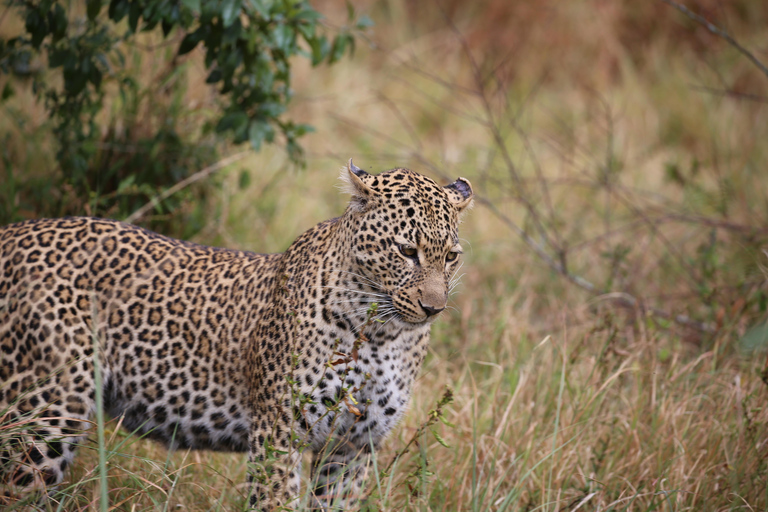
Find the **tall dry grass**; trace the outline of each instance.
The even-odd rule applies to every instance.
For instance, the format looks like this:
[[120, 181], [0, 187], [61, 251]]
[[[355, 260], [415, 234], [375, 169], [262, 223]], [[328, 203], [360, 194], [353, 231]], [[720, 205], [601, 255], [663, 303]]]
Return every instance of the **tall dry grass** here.
[[[368, 46], [360, 45], [355, 59], [327, 70], [296, 69], [294, 116], [318, 128], [307, 140], [308, 168], [292, 169], [279, 149], [269, 148], [232, 167], [210, 208], [210, 222], [194, 241], [267, 252], [282, 251], [304, 228], [342, 212], [346, 200], [335, 187], [336, 170], [350, 157], [373, 173], [400, 164], [444, 180], [462, 175], [473, 181], [479, 202], [461, 228], [468, 247], [462, 287], [434, 329], [432, 347], [406, 418], [376, 459], [382, 469], [412, 440], [448, 386], [455, 397], [444, 422], [431, 425], [372, 487], [371, 510], [681, 511], [768, 510], [768, 378], [766, 374], [766, 276], [763, 271], [768, 205], [764, 176], [768, 163], [768, 78], [723, 40], [661, 2], [543, 2], [432, 3], [361, 1], [377, 24]], [[245, 463], [242, 456], [194, 452], [172, 453], [119, 432], [115, 419], [106, 427], [109, 500], [117, 510], [235, 510], [243, 506]], [[727, 30], [766, 63], [768, 8], [759, 2], [705, 2], [688, 5]], [[96, 509], [98, 453], [94, 441], [82, 453], [65, 489], [64, 511]], [[204, 73], [192, 69], [189, 93], [202, 102]], [[330, 1], [320, 6], [331, 20], [343, 18], [342, 6]], [[245, 188], [240, 177], [243, 169], [251, 176]]]

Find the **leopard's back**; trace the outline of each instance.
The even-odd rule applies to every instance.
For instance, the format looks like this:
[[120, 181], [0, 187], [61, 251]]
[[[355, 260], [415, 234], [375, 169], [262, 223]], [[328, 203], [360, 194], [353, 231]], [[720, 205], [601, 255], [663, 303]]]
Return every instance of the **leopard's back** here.
[[242, 352], [248, 332], [272, 286], [272, 272], [281, 255], [265, 255], [207, 247], [171, 239], [128, 224], [93, 218], [31, 220], [0, 229], [0, 402], [0, 409], [11, 418], [38, 417], [38, 427], [56, 442], [37, 443], [21, 455], [7, 456], [20, 474], [10, 476], [20, 484], [57, 481], [66, 467], [95, 407], [94, 354], [99, 352], [104, 385], [105, 408], [115, 417], [125, 414], [122, 425], [174, 446], [246, 451], [249, 424], [245, 403], [247, 393], [241, 372]]

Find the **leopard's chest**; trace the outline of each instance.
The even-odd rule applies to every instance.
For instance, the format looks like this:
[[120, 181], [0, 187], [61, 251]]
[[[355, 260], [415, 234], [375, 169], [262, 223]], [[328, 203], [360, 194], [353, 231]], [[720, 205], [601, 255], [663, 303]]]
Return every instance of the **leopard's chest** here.
[[310, 443], [323, 444], [330, 434], [342, 436], [358, 446], [381, 440], [404, 414], [425, 355], [428, 342], [428, 328], [394, 331], [373, 337], [355, 347], [354, 338], [350, 335], [344, 336], [337, 344], [335, 353], [319, 373], [307, 372], [301, 380], [301, 425], [305, 431], [310, 431]]

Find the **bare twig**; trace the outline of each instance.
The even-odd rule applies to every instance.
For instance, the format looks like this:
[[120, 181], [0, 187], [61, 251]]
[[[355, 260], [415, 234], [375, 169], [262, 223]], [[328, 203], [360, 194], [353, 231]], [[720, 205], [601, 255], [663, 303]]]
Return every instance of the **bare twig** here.
[[379, 139], [384, 140], [397, 147], [407, 151], [410, 153], [416, 153], [415, 149], [411, 148], [408, 144], [400, 141], [389, 135], [388, 135], [365, 124], [359, 123], [347, 117], [336, 114], [331, 111], [327, 114], [338, 122], [345, 124], [361, 132], [366, 132]]
[[404, 63], [404, 67], [422, 76], [430, 81], [447, 89], [453, 92], [457, 92], [474, 97], [477, 91], [473, 88], [450, 82], [445, 80], [439, 76], [425, 70], [422, 66]]
[[488, 96], [486, 82], [479, 64], [475, 58], [467, 41], [459, 29], [445, 12], [442, 13], [450, 29], [455, 35], [464, 53], [470, 64], [475, 83], [475, 94], [480, 101], [486, 118], [486, 124], [490, 131], [496, 147], [500, 152], [508, 173], [517, 187], [515, 198], [526, 210], [536, 229], [539, 236], [544, 240], [545, 244], [556, 252], [561, 261], [560, 265], [565, 265], [565, 259], [563, 249], [557, 241], [552, 239], [541, 219], [541, 215], [530, 200], [526, 191], [518, 169], [511, 156], [499, 127], [500, 122], [496, 120], [496, 112]]
[[744, 225], [735, 223], [696, 215], [674, 214], [668, 214], [667, 216], [670, 220], [687, 223], [698, 224], [709, 227], [742, 234], [747, 235], [768, 235], [768, 227]]
[[[392, 79], [403, 83], [406, 86], [410, 88], [412, 92], [418, 95], [439, 108], [456, 116], [461, 119], [465, 119], [469, 121], [474, 122], [482, 126], [486, 126], [486, 121], [484, 118], [478, 117], [458, 109], [452, 104], [445, 102], [439, 101], [432, 95], [424, 91], [423, 88], [400, 77], [396, 76]], [[397, 100], [401, 103], [405, 103], [416, 104], [413, 100], [406, 98]], [[462, 103], [453, 101], [453, 103]]]
[[657, 225], [649, 215], [631, 201], [628, 195], [623, 195], [616, 189], [614, 197], [637, 217], [646, 223], [651, 232], [657, 237], [668, 252], [673, 256], [683, 270], [694, 287], [694, 289], [703, 285], [702, 278], [694, 267], [671, 241], [659, 230]]
[[475, 196], [475, 201], [485, 207], [499, 219], [503, 223], [518, 235], [547, 265], [558, 273], [584, 290], [594, 293], [599, 291], [595, 285], [587, 280], [577, 275], [570, 273], [567, 268], [562, 265], [560, 261], [553, 259], [541, 245], [537, 242], [524, 230], [508, 217], [501, 212], [492, 202], [483, 197]]
[[650, 222], [657, 226], [672, 223], [682, 223], [698, 225], [721, 230], [726, 232], [735, 233], [741, 236], [768, 236], [768, 227], [744, 225], [701, 216], [670, 213], [660, 211], [657, 215], [651, 208], [646, 218], [635, 219], [613, 227], [610, 232], [604, 233], [570, 244], [568, 249], [573, 252], [582, 250], [602, 242], [606, 236], [613, 236], [619, 234], [627, 234], [646, 225]]
[[[553, 270], [580, 288], [594, 295], [611, 300], [619, 306], [642, 310], [656, 317], [668, 319], [678, 324], [704, 332], [714, 332], [714, 327], [709, 324], [694, 321], [685, 315], [675, 315], [663, 310], [646, 307], [641, 300], [626, 292], [612, 293], [605, 293], [593, 283], [569, 270], [566, 257], [567, 249], [556, 233], [550, 238], [549, 233], [542, 222], [539, 211], [525, 194], [523, 181], [508, 151], [492, 106], [490, 101], [480, 67], [471, 52], [468, 44], [461, 33], [446, 15], [446, 20], [462, 48], [474, 73], [476, 94], [482, 105], [486, 118], [486, 126], [490, 131], [496, 147], [501, 153], [502, 158], [512, 180], [519, 189], [514, 198], [523, 205], [536, 226], [538, 235], [543, 239], [543, 244], [538, 242], [527, 232], [503, 213], [488, 199], [476, 196], [476, 201], [490, 211], [515, 233]], [[654, 229], [654, 223], [638, 209], [625, 200], [625, 205], [639, 215], [647, 225]], [[693, 281], [697, 282], [695, 271], [681, 259], [681, 265], [688, 270]], [[547, 187], [542, 177], [540, 168], [535, 169], [540, 186]], [[519, 126], [513, 126], [518, 135], [522, 137], [525, 145], [527, 139]], [[656, 235], [662, 238], [668, 249], [674, 252], [674, 248], [657, 231]], [[532, 145], [526, 144], [526, 149], [534, 159]], [[554, 251], [555, 255], [550, 254], [550, 250]], [[607, 167], [611, 162], [605, 162]], [[611, 172], [606, 167], [605, 172]], [[606, 187], [611, 184], [603, 183]]]
[[768, 103], [768, 96], [738, 92], [727, 89], [720, 89], [709, 87], [692, 85], [690, 89], [698, 91], [709, 93], [714, 95], [727, 97], [736, 99], [761, 103]]
[[[667, 212], [646, 211], [636, 204], [632, 195], [638, 191], [628, 190], [617, 181], [608, 180], [606, 175], [612, 166], [613, 150], [610, 140], [603, 175], [596, 182], [592, 173], [584, 171], [584, 179], [577, 179], [575, 184], [592, 188], [600, 185], [611, 188], [611, 196], [620, 191], [616, 199], [636, 217], [631, 223], [620, 226], [609, 225], [599, 237], [575, 246], [569, 246], [557, 231], [554, 207], [548, 188], [557, 182], [547, 179], [536, 156], [533, 142], [520, 124], [507, 97], [503, 97], [501, 108], [497, 108], [494, 98], [500, 85], [497, 77], [483, 69], [472, 54], [468, 44], [457, 27], [446, 17], [448, 23], [470, 64], [475, 88], [449, 83], [413, 63], [404, 64], [408, 69], [465, 99], [470, 95], [480, 103], [480, 118], [445, 106], [445, 110], [476, 123], [489, 131], [492, 138], [491, 150], [497, 152], [508, 174], [512, 199], [522, 206], [535, 227], [531, 232], [500, 210], [494, 202], [481, 194], [476, 194], [475, 201], [488, 210], [523, 241], [545, 265], [562, 277], [599, 300], [606, 300], [620, 307], [628, 308], [643, 314], [665, 319], [685, 327], [708, 333], [716, 331], [712, 324], [695, 321], [687, 316], [651, 307], [642, 298], [622, 290], [605, 289], [569, 269], [566, 256], [575, 248], [588, 245], [625, 229], [643, 227], [649, 228], [686, 270], [694, 289], [698, 283], [695, 270], [684, 262], [676, 249], [657, 229], [665, 222], [699, 222], [702, 226], [717, 223], [719, 228], [740, 231], [742, 226], [721, 223], [715, 219], [698, 219], [674, 217]], [[379, 95], [379, 100], [386, 104], [410, 135], [410, 142], [400, 141], [389, 135], [345, 117], [329, 114], [337, 120], [389, 143], [443, 178], [448, 179], [443, 168], [425, 157], [419, 149], [421, 144], [389, 97]], [[522, 175], [508, 148], [505, 133], [510, 128], [521, 140], [527, 154], [532, 160], [534, 176], [529, 179]], [[536, 204], [529, 191], [538, 187], [542, 195], [543, 207]], [[609, 113], [607, 131], [612, 134], [612, 120]], [[494, 188], [505, 189], [506, 183], [497, 183]], [[405, 81], [418, 94], [420, 89]], [[662, 198], [652, 196], [656, 203]], [[536, 87], [529, 96], [535, 96]], [[528, 103], [528, 98], [520, 110]]]
[[397, 118], [401, 125], [409, 135], [412, 142], [418, 150], [422, 149], [421, 142], [413, 126], [403, 114], [399, 107], [388, 97], [383, 92], [379, 92], [378, 97], [393, 114]]
[[657, 308], [646, 307], [641, 300], [626, 292], [601, 293], [598, 287], [586, 279], [570, 272], [557, 261], [550, 256], [547, 252], [520, 227], [496, 208], [494, 204], [482, 197], [476, 197], [475, 201], [484, 206], [512, 230], [552, 269], [560, 275], [580, 288], [593, 294], [599, 294], [598, 299], [608, 300], [622, 307], [633, 309], [639, 309], [659, 318], [673, 321], [677, 324], [703, 332], [711, 333], [715, 332], [715, 328], [712, 324], [696, 321], [685, 315], [676, 315]]
[[[551, 198], [548, 184], [544, 176], [543, 170], [534, 150], [533, 145], [528, 135], [519, 124], [519, 120], [523, 113], [526, 107], [538, 91], [547, 74], [541, 76], [539, 80], [522, 102], [514, 116], [510, 116], [510, 124], [515, 133], [520, 137], [526, 152], [531, 160], [542, 195], [546, 207], [548, 212], [549, 222], [557, 248], [560, 248], [559, 255], [561, 261], [561, 265], [566, 266], [564, 247], [565, 243], [557, 226], [558, 222], [554, 207]], [[510, 108], [509, 102], [506, 107]]]
[[152, 200], [141, 207], [125, 219], [125, 222], [133, 223], [158, 206], [160, 202], [164, 200], [195, 182], [202, 180], [220, 169], [241, 159], [245, 156], [250, 153], [250, 150], [246, 150], [225, 158], [195, 173], [154, 197]]
[[754, 54], [745, 48], [732, 37], [729, 33], [715, 25], [702, 16], [693, 12], [685, 6], [677, 2], [670, 0], [660, 0], [664, 3], [678, 10], [692, 20], [700, 24], [713, 34], [722, 38], [754, 64], [768, 78], [768, 67], [755, 57]]

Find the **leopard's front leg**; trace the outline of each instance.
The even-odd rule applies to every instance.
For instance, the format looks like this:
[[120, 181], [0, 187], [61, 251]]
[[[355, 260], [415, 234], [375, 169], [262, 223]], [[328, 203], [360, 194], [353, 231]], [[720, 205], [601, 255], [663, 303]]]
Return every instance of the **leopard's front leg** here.
[[252, 386], [250, 393], [251, 425], [249, 435], [249, 466], [248, 470], [249, 488], [249, 509], [265, 512], [295, 508], [300, 489], [301, 451], [300, 438], [295, 431], [297, 426], [292, 414], [292, 398], [290, 386], [272, 372], [267, 361], [277, 362], [281, 367], [286, 359], [263, 353], [251, 354]]
[[313, 460], [314, 505], [323, 510], [356, 510], [360, 505], [365, 493], [365, 487], [367, 479], [370, 475], [373, 467], [371, 462], [372, 450], [370, 445], [365, 445], [358, 447], [350, 441], [337, 439], [330, 443], [325, 449], [314, 453]]
[[260, 408], [252, 425], [249, 437], [249, 509], [267, 512], [283, 509], [293, 509], [297, 503], [300, 487], [301, 465], [301, 454], [293, 441], [290, 423], [283, 414], [271, 414], [264, 408]]

